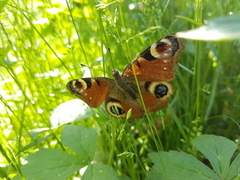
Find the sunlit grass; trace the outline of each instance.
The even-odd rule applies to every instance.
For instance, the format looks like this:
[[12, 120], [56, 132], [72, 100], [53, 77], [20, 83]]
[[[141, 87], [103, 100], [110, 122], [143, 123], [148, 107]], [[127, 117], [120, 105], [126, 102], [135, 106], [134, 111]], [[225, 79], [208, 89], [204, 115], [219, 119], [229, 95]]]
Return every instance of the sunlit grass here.
[[[59, 142], [62, 125], [54, 129], [49, 118], [57, 106], [73, 98], [66, 93], [66, 83], [73, 78], [79, 78], [87, 75], [112, 77], [111, 72], [112, 68], [122, 71], [127, 64], [139, 53], [155, 41], [167, 34], [183, 31], [197, 27], [195, 22], [201, 24], [214, 17], [228, 15], [229, 13], [240, 14], [240, 2], [221, 1], [215, 2], [207, 2], [201, 1], [201, 4], [190, 1], [185, 3], [178, 1], [160, 1], [159, 0], [140, 3], [125, 1], [113, 1], [105, 4], [92, 1], [65, 2], [61, 4], [57, 2], [47, 3], [32, 1], [21, 2], [7, 1], [0, 2], [1, 15], [0, 28], [0, 92], [1, 152], [0, 161], [7, 176], [13, 176], [21, 166], [28, 155], [42, 148], [64, 148]], [[201, 42], [189, 40], [183, 40], [186, 48], [180, 57], [181, 67], [175, 69], [178, 73], [173, 81], [175, 93], [167, 109], [151, 114], [150, 118], [133, 121], [117, 120], [108, 116], [103, 107], [93, 110], [93, 115], [85, 120], [72, 122], [75, 124], [80, 124], [97, 129], [100, 136], [97, 160], [112, 166], [116, 169], [119, 174], [126, 174], [133, 179], [142, 179], [151, 167], [147, 154], [152, 151], [179, 149], [193, 154], [190, 140], [200, 134], [205, 133], [221, 135], [234, 140], [239, 138], [240, 101], [239, 46], [239, 41], [223, 42]], [[186, 18], [176, 18], [177, 15]], [[87, 68], [91, 72], [86, 72]], [[10, 167], [10, 171], [5, 170]]]

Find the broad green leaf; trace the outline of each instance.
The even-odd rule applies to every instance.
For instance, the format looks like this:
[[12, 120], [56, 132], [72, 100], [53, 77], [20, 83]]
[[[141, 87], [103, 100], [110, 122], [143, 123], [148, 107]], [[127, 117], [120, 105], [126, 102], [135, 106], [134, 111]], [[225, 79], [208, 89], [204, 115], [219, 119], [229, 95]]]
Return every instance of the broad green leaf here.
[[236, 15], [232, 16], [227, 16], [225, 17], [217, 18], [210, 20], [208, 24], [200, 27], [198, 28], [183, 32], [178, 32], [177, 35], [178, 37], [183, 38], [199, 40], [213, 40], [211, 41], [218, 40], [225, 40], [236, 39], [240, 39], [240, 30], [239, 32], [240, 26], [240, 15]]
[[48, 138], [53, 136], [53, 134], [50, 134], [46, 135], [46, 136], [39, 139], [29, 144], [21, 149], [17, 154], [18, 154], [27, 150], [31, 148], [40, 144], [41, 143], [45, 142]]
[[147, 172], [146, 180], [159, 180], [164, 179], [164, 175], [163, 177], [162, 175], [158, 173], [156, 169], [153, 169]]
[[117, 180], [119, 179], [116, 172], [114, 170], [111, 166], [106, 165], [98, 163], [93, 164], [89, 165], [82, 178], [82, 180], [113, 180]]
[[[55, 149], [43, 149], [33, 154], [29, 155], [28, 160], [28, 164], [24, 165], [21, 169], [23, 174], [26, 179], [27, 180], [37, 179], [46, 180], [64, 180], [72, 176], [74, 172], [85, 166], [79, 159], [62, 151]], [[16, 177], [17, 180], [20, 177]]]
[[97, 145], [97, 141], [98, 137], [97, 138], [97, 133], [94, 129], [90, 129], [86, 127], [82, 126], [70, 125], [66, 126], [65, 126], [62, 133], [62, 143], [66, 146], [67, 146], [73, 151], [81, 157], [86, 163], [90, 163], [92, 160], [94, 156], [96, 149]]
[[150, 153], [149, 156], [152, 161], [154, 164], [153, 168], [154, 168], [159, 175], [157, 176], [161, 176], [165, 177], [162, 179], [174, 180], [179, 179], [177, 180], [196, 179], [201, 180], [218, 179], [218, 176], [208, 167], [198, 160], [193, 156], [189, 154], [184, 153], [184, 152], [171, 151], [169, 152]]
[[203, 154], [210, 162], [214, 170], [220, 175], [226, 176], [227, 173], [230, 166], [230, 161], [233, 155], [237, 148], [237, 145], [233, 142], [225, 138], [220, 136], [210, 135], [202, 135], [193, 139], [192, 142], [193, 146]]
[[231, 164], [230, 168], [226, 177], [226, 179], [237, 180], [239, 180], [240, 178], [240, 153], [239, 153], [236, 158], [235, 158]]

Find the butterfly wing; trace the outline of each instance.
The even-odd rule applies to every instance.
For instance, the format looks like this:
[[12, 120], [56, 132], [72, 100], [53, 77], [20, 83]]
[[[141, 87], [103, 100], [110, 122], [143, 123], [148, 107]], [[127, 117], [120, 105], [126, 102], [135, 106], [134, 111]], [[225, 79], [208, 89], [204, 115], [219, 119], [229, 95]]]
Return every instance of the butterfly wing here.
[[110, 97], [109, 96], [106, 100], [105, 104], [105, 108], [108, 113], [109, 114], [113, 117], [121, 119], [126, 119], [129, 111], [131, 111], [131, 113], [129, 119], [130, 120], [137, 118], [142, 118], [144, 115], [144, 111], [141, 106], [138, 105], [140, 104], [135, 101], [128, 100], [120, 98], [114, 99]]
[[[90, 106], [95, 108], [99, 106], [105, 101], [105, 107], [107, 112], [112, 116], [118, 118], [125, 119], [127, 116], [128, 111], [131, 109], [133, 116], [129, 119], [140, 118], [144, 116], [144, 112], [142, 110], [141, 106], [129, 96], [127, 92], [121, 88], [119, 86], [114, 79], [111, 79], [103, 77], [97, 77], [95, 78], [87, 78], [75, 79], [68, 82], [67, 87], [70, 92], [82, 100]], [[130, 85], [127, 83], [123, 86], [127, 87]]]
[[75, 79], [68, 82], [67, 87], [70, 92], [87, 103], [90, 107], [95, 107], [93, 108], [100, 106], [105, 100], [110, 91], [111, 87], [115, 80], [103, 77], [97, 77], [95, 78], [87, 78]]
[[170, 101], [170, 97], [174, 94], [173, 86], [168, 81], [174, 80], [175, 74], [173, 71], [174, 67], [178, 66], [179, 57], [182, 50], [185, 48], [181, 40], [174, 35], [168, 35], [159, 40], [153, 44], [137, 56], [125, 69], [122, 75], [122, 78], [130, 78], [134, 79], [134, 74], [136, 75], [141, 91], [143, 102], [147, 112], [154, 112], [168, 107], [168, 102]]
[[181, 40], [174, 35], [168, 35], [159, 40], [153, 44], [137, 56], [125, 69], [122, 75], [123, 76], [128, 77], [132, 77], [133, 79], [134, 73], [135, 73], [139, 81], [170, 81], [174, 79], [175, 75], [173, 71], [174, 67], [178, 66], [179, 57], [182, 50], [185, 48]]
[[111, 89], [106, 99], [105, 104], [106, 111], [112, 116], [117, 118], [126, 119], [128, 111], [131, 110], [131, 115], [129, 119], [141, 118], [144, 116], [144, 112], [153, 112], [157, 111], [161, 109], [167, 108], [171, 95], [173, 95], [173, 88], [170, 82], [159, 82], [139, 81], [138, 83], [143, 101], [143, 104], [137, 87], [136, 80], [123, 77], [115, 81], [115, 85]]
[[140, 118], [144, 116], [144, 112], [139, 102], [139, 94], [137, 88], [136, 83], [134, 79], [124, 78], [118, 78], [120, 79], [115, 79], [114, 84], [111, 88], [110, 91], [106, 97], [105, 104], [105, 108], [108, 113], [112, 116], [116, 118], [125, 119], [127, 118], [128, 111], [131, 110], [131, 117], [128, 119]]
[[171, 95], [175, 94], [171, 83], [167, 82], [145, 82], [144, 86], [145, 87], [141, 88], [141, 92], [143, 99], [144, 104], [147, 112], [155, 112], [157, 111], [168, 107], [168, 102], [170, 101]]

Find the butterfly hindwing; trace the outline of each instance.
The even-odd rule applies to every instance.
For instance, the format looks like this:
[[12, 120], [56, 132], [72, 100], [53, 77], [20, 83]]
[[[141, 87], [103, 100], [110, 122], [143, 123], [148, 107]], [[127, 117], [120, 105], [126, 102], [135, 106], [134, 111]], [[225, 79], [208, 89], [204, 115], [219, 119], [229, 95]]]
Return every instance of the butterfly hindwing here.
[[171, 95], [175, 94], [171, 83], [167, 82], [145, 82], [144, 88], [142, 88], [141, 92], [143, 99], [144, 106], [146, 107], [146, 111], [149, 113], [150, 112], [154, 112], [168, 107], [168, 102], [170, 101]]
[[131, 110], [131, 118], [129, 119], [139, 118], [143, 117], [144, 113], [142, 107], [138, 101], [139, 99], [139, 95], [135, 80], [133, 79], [119, 77], [119, 79], [115, 79], [115, 80], [111, 89], [105, 101], [105, 108], [108, 113], [112, 116], [116, 118], [120, 118], [123, 119], [127, 117], [127, 113]]
[[[141, 118], [144, 116], [144, 112], [154, 112], [167, 107], [170, 100], [171, 95], [173, 95], [173, 88], [170, 82], [149, 82], [141, 81], [137, 82], [139, 86], [140, 94], [135, 81], [133, 78], [130, 83], [129, 80], [124, 81], [125, 78], [122, 79], [116, 82], [116, 83], [107, 97], [106, 96], [105, 107], [109, 114], [114, 117], [123, 119], [127, 117], [127, 113], [131, 110], [131, 116], [129, 119]], [[125, 86], [126, 88], [124, 90], [118, 87], [121, 87]], [[128, 88], [132, 86], [134, 88]]]

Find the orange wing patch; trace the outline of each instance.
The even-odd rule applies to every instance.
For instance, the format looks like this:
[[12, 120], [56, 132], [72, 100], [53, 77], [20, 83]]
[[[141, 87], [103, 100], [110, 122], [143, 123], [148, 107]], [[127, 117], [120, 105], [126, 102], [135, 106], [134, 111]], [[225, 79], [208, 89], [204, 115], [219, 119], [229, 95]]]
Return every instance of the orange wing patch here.
[[122, 75], [123, 76], [129, 77], [133, 77], [135, 72], [138, 80], [145, 81], [170, 81], [174, 79], [176, 73], [174, 72], [173, 71], [174, 67], [178, 66], [179, 57], [182, 50], [185, 48], [181, 40], [175, 37], [175, 35], [169, 35], [159, 40], [153, 44], [145, 50], [137, 57], [133, 60], [133, 62], [126, 67]]
[[93, 108], [100, 106], [105, 100], [109, 90], [110, 84], [108, 81], [112, 81], [109, 78], [107, 81], [103, 81], [104, 78], [101, 78], [101, 81], [98, 80], [98, 78], [83, 78], [81, 79], [75, 79], [69, 82], [68, 81], [67, 87], [71, 93], [78, 97], [88, 104], [91, 107], [95, 107]]

